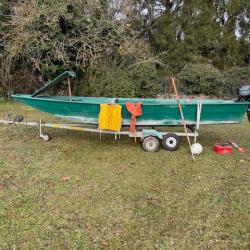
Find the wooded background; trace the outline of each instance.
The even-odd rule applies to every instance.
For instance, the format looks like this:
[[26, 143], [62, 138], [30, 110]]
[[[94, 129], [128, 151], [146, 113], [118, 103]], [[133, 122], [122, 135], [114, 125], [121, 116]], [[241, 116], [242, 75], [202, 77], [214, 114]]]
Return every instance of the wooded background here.
[[188, 94], [200, 94], [220, 96], [232, 95], [236, 87], [249, 81], [250, 44], [250, 0], [244, 0], [71, 0], [28, 0], [24, 1], [14, 0], [0, 0], [0, 91], [2, 96], [8, 96], [12, 93], [30, 93], [42, 85], [48, 78], [52, 78], [68, 68], [77, 72], [78, 77], [73, 86], [74, 95], [146, 97], [154, 96], [168, 91], [167, 77], [174, 75], [179, 79], [180, 90]]

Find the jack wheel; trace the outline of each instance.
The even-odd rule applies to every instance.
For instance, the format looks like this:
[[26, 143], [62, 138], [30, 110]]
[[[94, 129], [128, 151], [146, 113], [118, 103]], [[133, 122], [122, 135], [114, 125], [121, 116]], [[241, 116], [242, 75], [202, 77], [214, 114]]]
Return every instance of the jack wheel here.
[[16, 115], [14, 118], [14, 122], [22, 122], [24, 119], [23, 115]]
[[145, 137], [142, 142], [143, 149], [148, 152], [156, 152], [159, 148], [159, 144], [160, 146], [159, 142], [158, 138], [157, 138], [153, 136], [147, 136], [149, 137]]
[[169, 133], [165, 135], [164, 135], [162, 140], [162, 144], [163, 148], [170, 151], [174, 151], [178, 149], [180, 145], [181, 141], [181, 138], [177, 135], [173, 133]]
[[44, 141], [49, 141], [51, 138], [49, 134], [44, 134], [40, 136]]

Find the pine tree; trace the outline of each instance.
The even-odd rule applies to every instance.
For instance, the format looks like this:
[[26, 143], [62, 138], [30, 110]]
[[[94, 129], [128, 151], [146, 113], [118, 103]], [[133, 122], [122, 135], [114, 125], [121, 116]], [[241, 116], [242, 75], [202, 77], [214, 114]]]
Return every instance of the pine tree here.
[[150, 41], [152, 46], [156, 53], [166, 52], [163, 57], [164, 61], [169, 67], [171, 71], [175, 72], [180, 70], [185, 64], [190, 62], [195, 63], [211, 63], [217, 67], [224, 69], [243, 64], [249, 61], [249, 18], [250, 2], [245, 0], [241, 1], [216, 0], [212, 1], [208, 0], [177, 0], [173, 1], [162, 1], [162, 5], [164, 9], [164, 13], [158, 17], [154, 17]]

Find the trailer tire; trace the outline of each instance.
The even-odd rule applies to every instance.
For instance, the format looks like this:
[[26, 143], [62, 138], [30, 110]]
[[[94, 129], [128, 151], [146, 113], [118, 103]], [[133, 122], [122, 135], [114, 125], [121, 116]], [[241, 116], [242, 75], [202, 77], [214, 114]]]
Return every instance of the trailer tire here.
[[177, 135], [173, 133], [169, 133], [165, 135], [164, 135], [162, 140], [162, 144], [163, 148], [169, 151], [174, 151], [178, 149], [180, 145], [181, 141], [181, 137], [180, 137]]
[[142, 142], [142, 146], [145, 151], [150, 152], [156, 152], [159, 148], [160, 144], [158, 138], [157, 138], [153, 136], [148, 136], [144, 138]]

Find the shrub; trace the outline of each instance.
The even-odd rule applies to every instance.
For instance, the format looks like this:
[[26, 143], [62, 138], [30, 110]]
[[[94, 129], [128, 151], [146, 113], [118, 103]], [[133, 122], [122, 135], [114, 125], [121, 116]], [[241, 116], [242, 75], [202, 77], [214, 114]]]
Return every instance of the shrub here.
[[140, 65], [136, 67], [129, 71], [129, 75], [133, 82], [134, 87], [135, 91], [135, 96], [143, 98], [148, 97], [154, 97], [159, 93], [160, 89], [160, 85], [158, 82], [156, 69], [154, 65], [150, 64], [143, 64], [145, 65]]
[[178, 79], [179, 79], [184, 82], [186, 86], [189, 93], [187, 94], [199, 94], [212, 95], [221, 96], [223, 93], [224, 88], [225, 90], [225, 82], [224, 77], [220, 70], [216, 68], [211, 65], [203, 64], [186, 64], [183, 69], [178, 75]]
[[90, 72], [89, 81], [85, 88], [84, 92], [89, 95], [96, 96], [119, 97], [154, 97], [158, 94], [159, 86], [156, 82], [156, 70], [154, 66], [148, 65], [141, 65], [130, 69], [126, 69], [115, 66], [107, 68], [107, 67], [94, 70]]
[[228, 70], [223, 72], [211, 65], [203, 64], [187, 64], [183, 69], [178, 75], [178, 79], [183, 83], [187, 90], [188, 94], [201, 94], [219, 96], [231, 96], [235, 94], [235, 90], [250, 74], [248, 68], [242, 68], [234, 67]]
[[90, 74], [91, 74], [89, 81], [87, 85], [86, 91], [89, 95], [94, 96], [117, 97], [130, 96], [134, 96], [135, 94], [132, 80], [129, 77], [126, 71], [122, 69], [117, 67], [113, 67], [107, 68], [106, 67], [100, 69], [92, 70]]
[[[224, 72], [224, 75], [226, 86], [228, 86], [227, 92], [230, 94], [234, 94], [237, 88], [250, 76], [250, 70], [246, 67], [234, 67]], [[250, 85], [250, 82], [249, 83]]]

